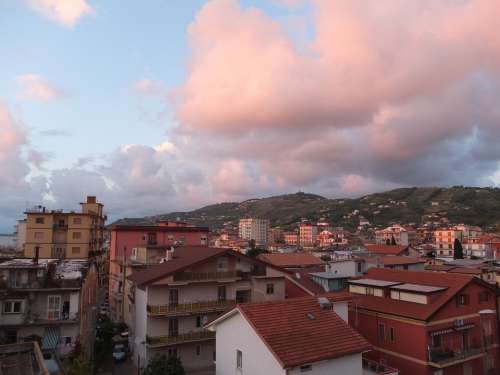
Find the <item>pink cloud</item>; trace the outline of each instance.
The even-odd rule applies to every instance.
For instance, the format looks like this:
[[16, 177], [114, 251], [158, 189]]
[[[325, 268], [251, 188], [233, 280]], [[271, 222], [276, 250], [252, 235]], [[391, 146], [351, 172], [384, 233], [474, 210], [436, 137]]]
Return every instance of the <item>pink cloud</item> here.
[[56, 87], [44, 78], [36, 74], [25, 74], [17, 77], [16, 79], [17, 83], [21, 86], [21, 91], [19, 95], [22, 99], [29, 100], [50, 101], [63, 98], [67, 96], [67, 93], [60, 89]]
[[73, 27], [78, 21], [82, 17], [86, 15], [93, 15], [95, 11], [86, 0], [26, 0], [31, 8], [48, 18], [57, 22], [66, 27]]

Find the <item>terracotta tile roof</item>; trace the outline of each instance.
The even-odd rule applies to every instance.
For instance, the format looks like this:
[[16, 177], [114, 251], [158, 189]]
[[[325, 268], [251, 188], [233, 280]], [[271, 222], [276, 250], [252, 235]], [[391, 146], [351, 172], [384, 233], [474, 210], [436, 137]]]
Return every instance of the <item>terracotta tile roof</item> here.
[[326, 293], [323, 287], [311, 279], [313, 278], [309, 273], [318, 272], [324, 272], [326, 267], [322, 266], [315, 266], [301, 269], [293, 270], [285, 270], [291, 279], [313, 294], [317, 294]]
[[428, 271], [434, 271], [447, 272], [455, 268], [456, 268], [456, 266], [448, 265], [441, 265], [436, 264], [432, 265], [429, 265], [425, 266], [425, 270]]
[[379, 257], [378, 258], [378, 262], [384, 265], [407, 265], [414, 264], [425, 263], [426, 261], [422, 259], [414, 257], [400, 256], [381, 256]]
[[391, 245], [375, 244], [367, 244], [366, 247], [369, 252], [377, 254], [386, 255], [402, 255], [408, 248], [408, 246]]
[[354, 297], [355, 305], [359, 308], [422, 320], [428, 320], [447, 302], [452, 298], [463, 288], [471, 282], [478, 279], [471, 275], [443, 273], [422, 271], [404, 271], [376, 268], [371, 268], [368, 272], [365, 278], [388, 281], [395, 281], [399, 282], [441, 287], [446, 287], [448, 288], [429, 304], [420, 304], [381, 297], [359, 295]]
[[[363, 337], [347, 324], [335, 313], [331, 310], [321, 308], [316, 297], [303, 297], [280, 301], [276, 301], [238, 305], [238, 309], [255, 330], [278, 361], [285, 368], [290, 368], [320, 361], [332, 359], [369, 350], [371, 346]], [[326, 296], [333, 302], [335, 298], [335, 294]], [[311, 314], [311, 319], [307, 314]]]
[[276, 266], [286, 268], [305, 267], [324, 264], [324, 262], [320, 259], [311, 254], [303, 253], [270, 253], [268, 254], [263, 254], [259, 255], [259, 259], [269, 263]]
[[481, 274], [481, 270], [477, 268], [465, 267], [454, 267], [447, 272], [451, 273], [468, 274], [475, 275], [479, 275]]
[[155, 281], [171, 274], [182, 271], [182, 270], [207, 261], [212, 258], [216, 257], [225, 253], [231, 253], [240, 256], [244, 256], [228, 248], [214, 248], [202, 246], [188, 246], [175, 249], [175, 254], [173, 259], [164, 263], [153, 266], [144, 270], [139, 271], [128, 277], [128, 279], [140, 285], [147, 284]]

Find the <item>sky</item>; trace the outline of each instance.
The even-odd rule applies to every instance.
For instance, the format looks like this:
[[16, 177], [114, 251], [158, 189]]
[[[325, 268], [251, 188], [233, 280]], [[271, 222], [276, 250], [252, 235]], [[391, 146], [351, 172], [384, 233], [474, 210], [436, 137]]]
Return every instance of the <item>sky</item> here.
[[500, 35], [497, 30], [498, 0], [408, 0], [403, 2], [372, 0], [154, 0], [143, 2], [76, 0], [3, 0], [0, 5], [0, 231], [9, 233], [26, 208], [39, 203], [51, 208], [73, 209], [88, 195], [97, 195], [111, 219], [193, 209], [206, 204], [303, 191], [334, 197], [349, 197], [404, 186], [500, 186]]

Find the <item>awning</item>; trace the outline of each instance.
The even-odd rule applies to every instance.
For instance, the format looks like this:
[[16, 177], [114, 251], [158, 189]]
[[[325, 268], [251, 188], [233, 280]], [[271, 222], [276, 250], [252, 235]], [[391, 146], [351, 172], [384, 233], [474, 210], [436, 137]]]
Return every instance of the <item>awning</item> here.
[[59, 329], [55, 327], [49, 327], [44, 330], [46, 331], [45, 332], [42, 341], [42, 350], [54, 350], [56, 349], [59, 342], [59, 336], [60, 338]]
[[453, 328], [446, 328], [448, 329], [444, 329], [436, 331], [430, 332], [431, 337], [432, 336], [434, 336], [450, 333], [454, 331]]

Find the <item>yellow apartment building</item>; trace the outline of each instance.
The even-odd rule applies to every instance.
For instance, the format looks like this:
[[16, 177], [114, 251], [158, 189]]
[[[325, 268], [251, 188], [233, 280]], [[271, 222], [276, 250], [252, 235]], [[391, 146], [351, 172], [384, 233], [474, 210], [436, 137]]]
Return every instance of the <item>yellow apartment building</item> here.
[[24, 256], [32, 258], [37, 255], [38, 248], [38, 258], [77, 259], [88, 258], [90, 252], [99, 250], [103, 247], [104, 235], [104, 226], [106, 218], [103, 214], [103, 205], [97, 201], [95, 196], [88, 196], [86, 202], [80, 203], [82, 212], [63, 212], [63, 210], [48, 210], [44, 207], [38, 206], [25, 212], [26, 216], [26, 238]]

